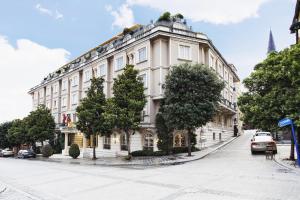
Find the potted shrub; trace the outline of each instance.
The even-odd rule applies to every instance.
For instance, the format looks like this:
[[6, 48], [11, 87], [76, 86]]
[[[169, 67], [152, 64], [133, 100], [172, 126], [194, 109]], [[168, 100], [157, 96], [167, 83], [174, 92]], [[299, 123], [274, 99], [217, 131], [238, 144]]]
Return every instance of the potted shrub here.
[[80, 154], [80, 150], [78, 145], [76, 144], [72, 144], [69, 149], [69, 156], [70, 156], [74, 159], [76, 159]]
[[44, 158], [45, 157], [47, 158], [53, 155], [53, 150], [50, 144], [46, 144], [48, 145], [44, 145], [42, 148], [41, 152]]

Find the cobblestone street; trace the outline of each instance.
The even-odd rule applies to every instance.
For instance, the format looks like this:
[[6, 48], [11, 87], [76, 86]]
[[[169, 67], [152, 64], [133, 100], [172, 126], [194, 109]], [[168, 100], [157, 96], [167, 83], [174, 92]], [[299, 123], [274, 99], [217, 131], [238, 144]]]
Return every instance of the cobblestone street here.
[[0, 161], [0, 199], [18, 200], [37, 199], [70, 199], [74, 200], [91, 199], [123, 199], [138, 200], [142, 199], [161, 200], [169, 200], [174, 199], [178, 200], [193, 199], [217, 200], [215, 199], [229, 200], [233, 199], [292, 200], [300, 199], [298, 193], [300, 190], [300, 173], [298, 169], [292, 170], [284, 167], [271, 160], [266, 160], [264, 155], [251, 155], [249, 147], [251, 134], [246, 133], [229, 144], [202, 159], [179, 165], [148, 168], [142, 169], [131, 168], [130, 166], [124, 167], [94, 166], [80, 165], [26, 160], [10, 159], [1, 158]]

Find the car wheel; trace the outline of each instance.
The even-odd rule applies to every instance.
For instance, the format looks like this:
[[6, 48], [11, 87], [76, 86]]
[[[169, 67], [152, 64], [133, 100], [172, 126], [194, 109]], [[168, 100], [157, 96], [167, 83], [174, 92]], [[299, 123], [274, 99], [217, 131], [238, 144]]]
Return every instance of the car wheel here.
[[256, 152], [251, 150], [251, 153], [252, 155], [255, 154], [255, 153]]

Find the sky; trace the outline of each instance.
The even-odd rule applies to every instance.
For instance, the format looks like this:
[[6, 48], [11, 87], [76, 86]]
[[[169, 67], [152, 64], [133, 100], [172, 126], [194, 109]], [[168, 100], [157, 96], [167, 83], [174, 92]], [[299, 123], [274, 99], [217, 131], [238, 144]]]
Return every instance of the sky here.
[[163, 12], [168, 11], [174, 14], [179, 13], [183, 14], [194, 31], [205, 33], [211, 40], [228, 62], [236, 66], [241, 80], [249, 76], [254, 66], [265, 58], [267, 49], [269, 32], [271, 28], [272, 30], [277, 50], [282, 50], [295, 42], [295, 36], [289, 33], [289, 28], [293, 18], [296, 0], [91, 0], [87, 1], [81, 0], [11, 0], [0, 2], [0, 87], [1, 91], [0, 106], [0, 122], [7, 121], [27, 116], [32, 108], [32, 100], [28, 92], [30, 88], [40, 83], [43, 78], [70, 60], [107, 40], [124, 29], [134, 24], [148, 24], [152, 20], [156, 20]]

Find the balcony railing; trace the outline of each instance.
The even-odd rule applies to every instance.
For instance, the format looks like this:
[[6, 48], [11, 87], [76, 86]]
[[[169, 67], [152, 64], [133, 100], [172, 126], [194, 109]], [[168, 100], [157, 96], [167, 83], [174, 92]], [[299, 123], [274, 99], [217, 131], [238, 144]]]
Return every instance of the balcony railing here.
[[227, 107], [236, 111], [237, 109], [237, 105], [234, 101], [233, 103], [228, 100], [224, 98], [221, 100], [221, 104], [225, 105]]

